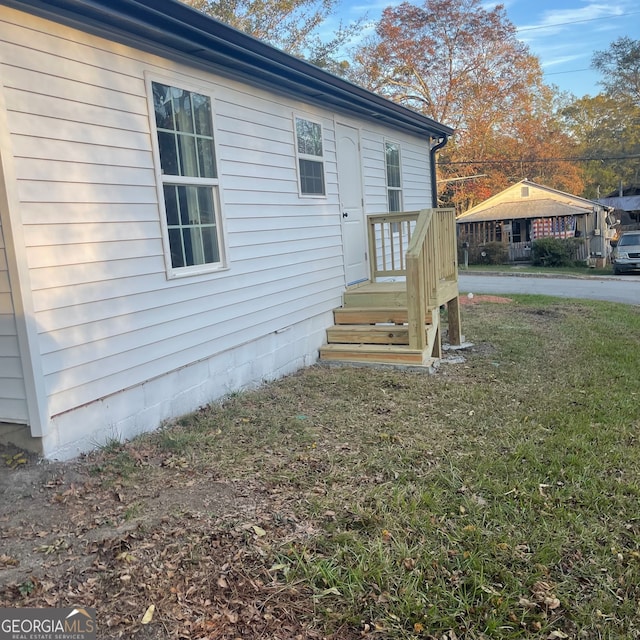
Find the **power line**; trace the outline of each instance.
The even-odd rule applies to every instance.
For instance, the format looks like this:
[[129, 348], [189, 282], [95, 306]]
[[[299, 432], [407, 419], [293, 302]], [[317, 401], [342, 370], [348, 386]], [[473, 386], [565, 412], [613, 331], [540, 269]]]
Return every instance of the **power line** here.
[[640, 154], [625, 156], [593, 157], [566, 157], [538, 159], [514, 159], [492, 160], [447, 161], [436, 163], [441, 166], [456, 165], [488, 164], [492, 165], [507, 164], [533, 164], [559, 162], [559, 161], [576, 162], [606, 161], [640, 159]]
[[544, 29], [553, 28], [553, 27], [570, 25], [601, 20], [609, 20], [627, 16], [640, 14], [639, 10], [634, 12], [624, 13], [615, 15], [603, 16], [596, 18], [578, 20], [559, 23], [554, 23], [545, 25], [530, 27], [516, 28], [516, 32], [521, 32]]

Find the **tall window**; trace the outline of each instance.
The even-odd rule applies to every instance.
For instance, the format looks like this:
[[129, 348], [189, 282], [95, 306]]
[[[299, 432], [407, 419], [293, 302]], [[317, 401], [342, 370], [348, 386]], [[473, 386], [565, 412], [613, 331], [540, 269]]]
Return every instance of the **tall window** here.
[[402, 211], [402, 192], [401, 177], [400, 148], [399, 144], [391, 142], [385, 142], [386, 177], [387, 183], [388, 207], [389, 212], [397, 212]]
[[318, 123], [299, 118], [295, 118], [297, 151], [299, 168], [300, 189], [301, 195], [325, 195], [324, 166], [323, 159], [322, 126]]
[[220, 263], [221, 259], [218, 202], [218, 179], [214, 146], [211, 100], [208, 96], [152, 81], [153, 101], [161, 169], [171, 263], [173, 269]]

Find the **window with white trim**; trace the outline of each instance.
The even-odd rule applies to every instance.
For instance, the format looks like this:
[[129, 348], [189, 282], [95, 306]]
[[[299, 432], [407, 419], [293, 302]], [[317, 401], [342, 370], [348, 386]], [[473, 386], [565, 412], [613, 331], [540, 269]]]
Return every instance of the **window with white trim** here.
[[399, 212], [403, 210], [402, 205], [401, 163], [400, 156], [400, 145], [393, 142], [385, 142], [385, 156], [388, 206], [388, 212]]
[[219, 187], [214, 142], [211, 96], [153, 81], [151, 85], [166, 218], [166, 229], [171, 268], [185, 274], [202, 270], [203, 266], [219, 266], [222, 262], [222, 250], [218, 191]]
[[296, 140], [300, 187], [300, 195], [317, 196], [322, 196], [326, 194], [325, 187], [323, 150], [322, 125], [312, 121], [297, 117], [295, 118]]

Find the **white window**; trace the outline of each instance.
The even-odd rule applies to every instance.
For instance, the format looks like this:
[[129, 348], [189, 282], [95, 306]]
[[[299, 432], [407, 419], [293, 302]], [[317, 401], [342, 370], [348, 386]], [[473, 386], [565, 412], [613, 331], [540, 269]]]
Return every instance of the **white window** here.
[[210, 96], [158, 82], [151, 82], [151, 88], [164, 200], [166, 241], [168, 247], [170, 271], [173, 275], [188, 275], [221, 266], [223, 259], [218, 190], [219, 186], [214, 143], [212, 109]]
[[385, 153], [386, 173], [388, 204], [388, 212], [399, 212], [403, 210], [402, 199], [401, 169], [400, 150], [399, 144], [392, 142], [385, 142]]
[[325, 196], [325, 191], [322, 128], [321, 124], [304, 119], [295, 117], [295, 121], [298, 164], [301, 195], [318, 196]]

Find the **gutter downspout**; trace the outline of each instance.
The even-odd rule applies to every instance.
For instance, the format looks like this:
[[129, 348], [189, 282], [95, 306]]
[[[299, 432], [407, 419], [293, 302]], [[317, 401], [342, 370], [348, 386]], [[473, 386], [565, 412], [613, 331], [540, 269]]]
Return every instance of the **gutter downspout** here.
[[430, 154], [431, 181], [432, 203], [432, 208], [437, 208], [438, 204], [436, 166], [436, 153], [448, 143], [448, 136], [444, 135], [437, 144], [431, 147]]

